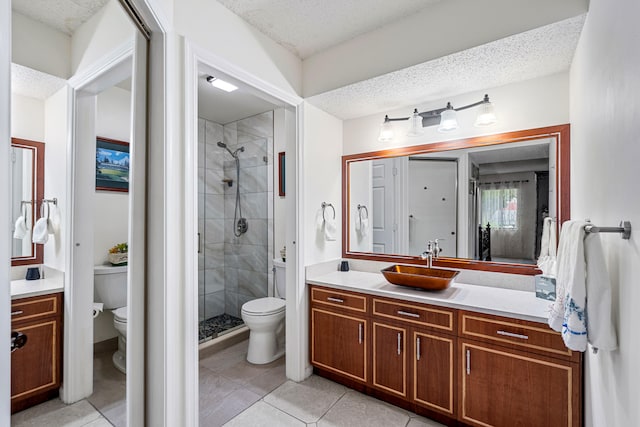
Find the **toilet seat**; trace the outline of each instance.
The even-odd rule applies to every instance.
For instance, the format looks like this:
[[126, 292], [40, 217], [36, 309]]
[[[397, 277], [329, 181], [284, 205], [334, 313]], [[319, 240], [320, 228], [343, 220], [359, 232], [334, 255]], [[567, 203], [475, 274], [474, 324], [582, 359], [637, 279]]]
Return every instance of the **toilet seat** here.
[[126, 323], [127, 321], [127, 306], [125, 306], [116, 309], [112, 311], [114, 318], [115, 321]]
[[242, 312], [249, 315], [256, 316], [267, 316], [280, 313], [285, 311], [285, 301], [281, 299], [272, 297], [266, 297], [253, 300], [246, 303], [242, 306]]

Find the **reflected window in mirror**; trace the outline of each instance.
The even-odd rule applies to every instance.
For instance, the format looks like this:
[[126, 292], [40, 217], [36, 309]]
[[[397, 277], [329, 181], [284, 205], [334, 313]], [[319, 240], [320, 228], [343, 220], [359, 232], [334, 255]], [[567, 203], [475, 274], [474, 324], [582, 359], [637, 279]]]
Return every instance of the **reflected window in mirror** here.
[[[537, 274], [536, 262], [540, 252], [542, 228], [545, 217], [557, 218], [561, 221], [569, 218], [569, 125], [549, 127], [354, 155], [343, 156], [343, 219], [343, 256], [394, 262], [424, 263], [419, 257], [429, 242], [438, 239], [442, 251], [435, 265], [524, 274]], [[362, 205], [368, 209], [367, 221], [362, 221]]]
[[45, 144], [41, 142], [12, 138], [11, 145], [11, 213], [12, 218], [11, 231], [12, 240], [11, 245], [11, 266], [41, 264], [43, 260], [43, 245], [32, 243], [32, 236], [33, 226], [37, 218], [37, 213], [44, 196], [44, 156]]

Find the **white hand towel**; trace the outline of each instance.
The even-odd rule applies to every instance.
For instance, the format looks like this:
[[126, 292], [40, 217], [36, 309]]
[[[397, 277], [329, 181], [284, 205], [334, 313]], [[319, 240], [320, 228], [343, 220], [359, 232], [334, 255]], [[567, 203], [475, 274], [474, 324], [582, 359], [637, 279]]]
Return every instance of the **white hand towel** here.
[[550, 275], [554, 274], [556, 259], [556, 248], [557, 244], [555, 224], [551, 217], [546, 217], [543, 222], [543, 229], [542, 233], [540, 255], [537, 264], [542, 271], [544, 275]]
[[21, 215], [17, 219], [15, 223], [13, 237], [20, 240], [24, 238], [26, 236], [27, 230], [25, 219], [25, 217]]
[[43, 218], [38, 219], [33, 229], [32, 242], [38, 244], [43, 244], [47, 243], [49, 235], [48, 226], [48, 219], [45, 217], [41, 217]]
[[359, 233], [361, 233], [362, 227], [362, 218], [360, 213], [358, 210], [358, 212], [355, 216], [355, 231]]
[[336, 236], [337, 228], [335, 219], [325, 219], [324, 224], [324, 230], [325, 240], [328, 241], [334, 241], [336, 240]]
[[367, 218], [363, 218], [361, 221], [360, 235], [364, 238], [365, 237], [368, 235], [369, 227], [369, 219]]
[[585, 351], [589, 341], [596, 349], [615, 350], [617, 340], [611, 317], [610, 286], [602, 252], [599, 236], [595, 235], [586, 236], [584, 227], [587, 223], [583, 221], [566, 221], [563, 226], [558, 249], [556, 282], [557, 286], [556, 299], [552, 304], [548, 322], [551, 328], [560, 332], [567, 347], [575, 351]]

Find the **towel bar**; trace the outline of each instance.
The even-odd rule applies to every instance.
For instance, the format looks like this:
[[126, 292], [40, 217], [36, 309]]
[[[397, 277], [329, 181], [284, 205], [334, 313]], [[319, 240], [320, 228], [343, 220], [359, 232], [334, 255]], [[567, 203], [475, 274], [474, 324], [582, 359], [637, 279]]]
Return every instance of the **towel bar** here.
[[631, 231], [631, 226], [630, 221], [621, 221], [620, 226], [618, 227], [600, 227], [593, 225], [585, 225], [584, 229], [586, 233], [621, 233], [622, 235], [621, 237], [626, 240], [630, 239]]
[[326, 220], [325, 215], [325, 211], [326, 207], [331, 207], [333, 211], [333, 218], [335, 221], [336, 214], [334, 206], [330, 203], [322, 202], [321, 206], [322, 208], [323, 221], [324, 220]]

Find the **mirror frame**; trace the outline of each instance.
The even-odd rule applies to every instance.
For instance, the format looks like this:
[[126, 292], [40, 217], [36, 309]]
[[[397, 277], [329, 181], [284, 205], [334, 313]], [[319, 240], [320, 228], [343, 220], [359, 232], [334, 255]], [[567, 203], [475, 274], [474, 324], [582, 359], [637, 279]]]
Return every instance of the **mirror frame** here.
[[[35, 173], [32, 182], [32, 191], [35, 201], [31, 206], [32, 212], [32, 216], [35, 220], [38, 209], [44, 198], [44, 159], [45, 143], [17, 138], [11, 138], [11, 146], [32, 150], [33, 151], [32, 162], [32, 169]], [[11, 257], [11, 266], [17, 266], [39, 264], [43, 264], [43, 249], [44, 245], [32, 243], [32, 247], [31, 254], [27, 256]]]
[[[564, 124], [553, 126], [523, 130], [420, 145], [394, 148], [383, 150], [342, 156], [342, 257], [347, 258], [398, 263], [409, 264], [423, 264], [427, 263], [418, 256], [383, 254], [349, 251], [349, 235], [350, 213], [348, 208], [350, 198], [349, 173], [349, 165], [353, 162], [428, 153], [529, 141], [544, 138], [554, 138], [556, 143], [556, 196], [557, 216], [556, 227], [563, 222], [570, 219], [570, 124]], [[443, 268], [477, 270], [525, 275], [534, 275], [542, 273], [536, 265], [483, 261], [473, 259], [442, 257], [432, 261], [434, 266]]]

